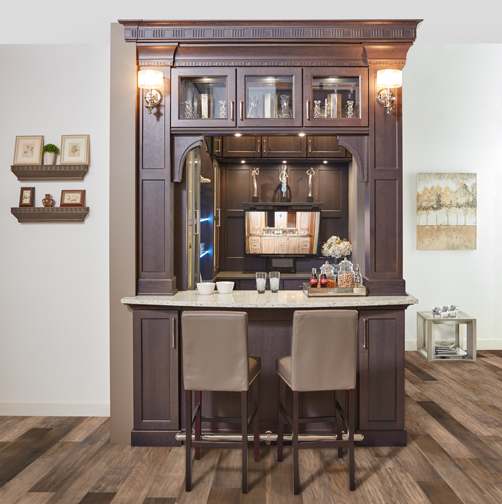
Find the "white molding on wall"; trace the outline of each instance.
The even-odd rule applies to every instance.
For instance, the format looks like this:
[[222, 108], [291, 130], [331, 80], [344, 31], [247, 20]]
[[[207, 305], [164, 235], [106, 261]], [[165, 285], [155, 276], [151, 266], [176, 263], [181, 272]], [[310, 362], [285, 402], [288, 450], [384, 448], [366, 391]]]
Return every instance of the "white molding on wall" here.
[[79, 416], [108, 417], [110, 414], [110, 403], [12, 403], [0, 402], [0, 415], [5, 416]]

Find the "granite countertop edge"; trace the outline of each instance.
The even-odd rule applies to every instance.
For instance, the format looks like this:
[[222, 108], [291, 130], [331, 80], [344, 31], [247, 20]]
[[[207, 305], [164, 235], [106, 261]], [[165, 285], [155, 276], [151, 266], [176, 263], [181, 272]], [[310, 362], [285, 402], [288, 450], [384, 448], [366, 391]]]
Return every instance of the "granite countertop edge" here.
[[121, 298], [122, 305], [130, 305], [186, 307], [227, 308], [241, 308], [284, 309], [326, 307], [404, 306], [417, 304], [418, 300], [414, 296], [408, 295], [373, 296], [355, 297], [333, 297], [309, 298], [301, 291], [288, 291], [284, 290], [274, 294], [268, 291], [264, 294], [259, 294], [254, 291], [235, 291], [230, 294], [220, 294], [216, 292], [210, 295], [201, 295], [194, 291], [180, 291], [173, 295], [140, 295]]

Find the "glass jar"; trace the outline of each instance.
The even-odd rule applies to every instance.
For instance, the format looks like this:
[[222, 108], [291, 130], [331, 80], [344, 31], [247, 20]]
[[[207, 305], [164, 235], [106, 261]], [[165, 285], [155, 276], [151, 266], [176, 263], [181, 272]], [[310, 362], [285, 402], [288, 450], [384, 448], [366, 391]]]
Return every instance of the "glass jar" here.
[[336, 280], [335, 267], [327, 261], [320, 268], [321, 275], [325, 275], [327, 281], [326, 285], [328, 288], [332, 288], [336, 287]]
[[361, 273], [359, 265], [356, 264], [354, 267], [354, 287], [362, 287], [363, 285], [362, 273]]
[[345, 258], [340, 263], [338, 269], [338, 287], [343, 288], [354, 288], [354, 273], [353, 264]]

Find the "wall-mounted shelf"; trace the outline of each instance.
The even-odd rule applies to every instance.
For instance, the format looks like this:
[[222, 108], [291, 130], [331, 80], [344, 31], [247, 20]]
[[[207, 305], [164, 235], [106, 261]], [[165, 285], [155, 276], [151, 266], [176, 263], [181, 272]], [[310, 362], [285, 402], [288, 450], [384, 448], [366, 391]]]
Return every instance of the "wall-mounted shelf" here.
[[20, 181], [37, 180], [82, 180], [88, 172], [89, 165], [75, 165], [62, 164], [58, 165], [12, 165], [11, 170]]
[[11, 212], [17, 219], [19, 223], [64, 222], [83, 222], [88, 214], [89, 212], [89, 207], [70, 208], [68, 207], [54, 207], [50, 208], [40, 207], [11, 207]]

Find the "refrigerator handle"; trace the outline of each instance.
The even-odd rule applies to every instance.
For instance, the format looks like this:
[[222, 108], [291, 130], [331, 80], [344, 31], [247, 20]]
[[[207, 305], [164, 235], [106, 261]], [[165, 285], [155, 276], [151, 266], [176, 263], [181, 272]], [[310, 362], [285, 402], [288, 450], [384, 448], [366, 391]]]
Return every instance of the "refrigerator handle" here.
[[199, 210], [194, 210], [194, 235], [198, 236], [200, 233], [200, 214]]

